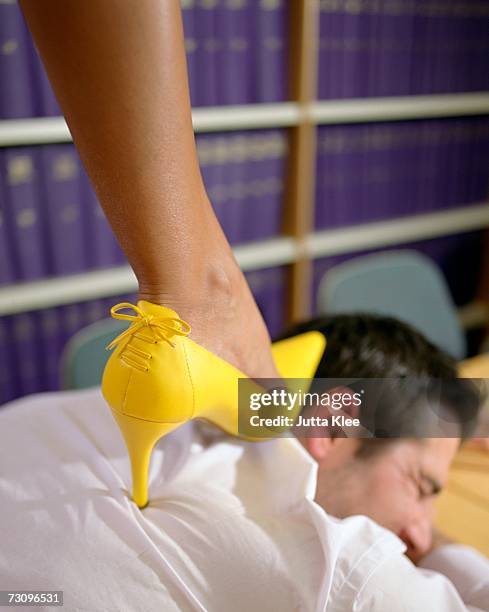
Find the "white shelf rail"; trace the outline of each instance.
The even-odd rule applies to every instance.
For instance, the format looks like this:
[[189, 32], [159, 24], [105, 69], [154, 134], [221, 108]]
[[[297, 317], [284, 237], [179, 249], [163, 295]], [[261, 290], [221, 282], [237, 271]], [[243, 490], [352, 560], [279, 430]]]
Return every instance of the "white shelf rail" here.
[[234, 106], [225, 106], [193, 109], [192, 116], [194, 131], [198, 133], [217, 131], [223, 131], [288, 127], [298, 125], [302, 118], [303, 113], [298, 103], [288, 102], [283, 103]]
[[323, 257], [357, 252], [369, 249], [386, 247], [395, 245], [457, 234], [489, 227], [489, 203], [481, 203], [447, 211], [431, 213], [408, 217], [318, 232], [311, 235], [307, 238], [306, 250], [310, 257], [315, 259]]
[[[390, 121], [441, 117], [483, 115], [489, 114], [489, 92], [470, 93], [345, 100], [318, 101], [310, 105], [302, 106], [293, 102], [266, 104], [197, 108], [192, 111], [194, 130], [198, 133], [205, 132], [288, 127], [297, 125], [304, 121], [311, 121], [319, 125], [327, 124], [378, 121]], [[38, 118], [0, 121], [0, 147], [70, 142], [71, 135], [63, 117], [40, 117]]]
[[481, 115], [489, 114], [489, 92], [476, 92], [474, 93], [452, 94], [360, 99], [337, 101], [325, 101], [317, 102], [308, 109], [309, 119], [319, 125], [325, 124], [388, 121]]
[[6, 286], [0, 289], [0, 316], [35, 310], [106, 297], [131, 293], [137, 289], [137, 282], [132, 270], [128, 265], [115, 268], [93, 271], [80, 274]]
[[[221, 107], [197, 108], [192, 111], [192, 119], [195, 132], [200, 133], [204, 132], [287, 127], [296, 125], [301, 121], [302, 113], [298, 104], [286, 102], [284, 103]], [[27, 145], [36, 145], [54, 143], [64, 143], [72, 141], [71, 134], [63, 117], [40, 117], [35, 118], [0, 121], [0, 147]]]
[[[357, 226], [317, 232], [310, 235], [302, 244], [290, 237], [278, 238], [236, 247], [234, 252], [238, 262], [244, 271], [254, 270], [289, 264], [304, 255], [315, 259], [323, 257], [356, 252], [372, 248], [379, 248], [482, 229], [489, 227], [489, 203], [482, 203], [454, 210], [373, 223]], [[137, 282], [131, 269], [127, 266], [116, 268], [94, 271], [72, 276], [12, 285], [0, 288], [0, 316], [133, 292], [137, 289]]]
[[4, 120], [0, 121], [0, 146], [5, 147], [11, 146], [34, 145], [71, 142], [72, 138], [67, 125], [63, 117], [40, 117], [36, 118], [9, 120]]
[[[92, 271], [80, 274], [6, 286], [0, 289], [0, 316], [72, 303], [133, 292], [137, 290], [137, 280], [132, 270], [128, 265], [114, 268]], [[297, 245], [293, 238], [284, 237], [247, 245], [236, 247], [234, 253], [241, 268], [245, 271], [289, 264], [297, 258]]]

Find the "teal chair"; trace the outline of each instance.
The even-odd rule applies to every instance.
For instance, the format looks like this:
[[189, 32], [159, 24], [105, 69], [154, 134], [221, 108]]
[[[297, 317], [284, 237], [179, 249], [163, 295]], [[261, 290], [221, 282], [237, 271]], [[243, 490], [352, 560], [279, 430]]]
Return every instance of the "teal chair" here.
[[100, 385], [104, 368], [111, 353], [104, 348], [119, 334], [128, 327], [128, 323], [110, 319], [106, 319], [87, 326], [74, 335], [68, 342], [63, 351], [61, 359], [61, 385], [63, 389], [82, 389]]
[[392, 316], [404, 321], [416, 328], [435, 344], [457, 359], [463, 359], [466, 355], [466, 345], [464, 335], [458, 320], [456, 308], [445, 280], [440, 270], [430, 259], [415, 251], [399, 250], [364, 256], [352, 259], [329, 270], [321, 280], [316, 304], [320, 313], [345, 313], [364, 312]]

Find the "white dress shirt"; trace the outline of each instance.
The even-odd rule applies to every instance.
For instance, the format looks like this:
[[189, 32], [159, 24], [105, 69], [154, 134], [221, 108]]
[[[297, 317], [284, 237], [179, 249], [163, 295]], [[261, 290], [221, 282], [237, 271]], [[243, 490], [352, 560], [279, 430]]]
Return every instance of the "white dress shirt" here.
[[31, 396], [0, 409], [0, 590], [64, 590], [64, 610], [73, 611], [171, 612], [196, 610], [211, 612], [368, 611], [390, 612], [405, 611], [455, 612], [467, 610], [489, 610], [489, 561], [467, 547], [449, 546], [435, 550], [418, 570], [403, 554], [406, 546], [393, 534], [362, 515], [338, 521], [314, 503], [317, 464], [294, 438], [252, 444], [225, 437], [209, 438], [205, 429], [189, 423], [160, 441], [154, 451], [150, 473], [150, 505], [141, 512], [129, 498], [130, 472], [126, 449], [116, 425], [98, 389], [84, 391]]

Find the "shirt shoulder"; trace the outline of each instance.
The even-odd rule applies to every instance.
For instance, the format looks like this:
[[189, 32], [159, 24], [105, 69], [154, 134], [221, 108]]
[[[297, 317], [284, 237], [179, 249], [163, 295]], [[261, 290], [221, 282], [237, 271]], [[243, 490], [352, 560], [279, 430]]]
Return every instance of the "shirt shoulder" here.
[[[417, 612], [421, 610], [430, 610], [430, 612], [466, 612], [470, 610], [475, 612], [481, 609], [466, 605], [453, 584], [445, 575], [429, 570], [421, 569], [415, 566], [408, 558], [401, 554], [394, 554], [388, 558], [373, 571], [357, 594], [352, 607], [357, 612], [365, 612], [373, 610], [377, 612]], [[338, 611], [342, 608], [333, 608]]]
[[336, 536], [334, 550], [330, 543], [329, 547], [335, 561], [327, 601], [327, 610], [333, 612], [354, 609], [354, 604], [357, 599], [358, 593], [362, 591], [369, 582], [391, 559], [402, 558], [406, 547], [402, 541], [393, 533], [385, 529], [366, 516], [352, 516], [341, 520], [328, 516], [328, 532]]

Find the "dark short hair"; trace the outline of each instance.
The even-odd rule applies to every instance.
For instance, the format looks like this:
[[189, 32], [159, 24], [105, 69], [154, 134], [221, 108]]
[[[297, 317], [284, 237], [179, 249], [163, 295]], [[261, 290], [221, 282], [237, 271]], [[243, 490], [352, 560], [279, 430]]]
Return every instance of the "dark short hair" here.
[[[327, 339], [326, 349], [315, 374], [315, 379], [389, 379], [389, 400], [377, 405], [375, 415], [359, 413], [360, 422], [378, 438], [392, 438], [399, 437], [406, 411], [422, 404], [422, 400], [429, 396], [435, 403], [443, 404], [459, 427], [460, 437], [464, 439], [472, 435], [482, 403], [481, 392], [471, 380], [458, 378], [456, 361], [432, 343], [419, 332], [409, 325], [391, 317], [368, 314], [339, 314], [319, 317], [293, 326], [283, 337], [288, 337], [312, 330], [321, 332]], [[391, 401], [402, 396], [404, 401]]]

